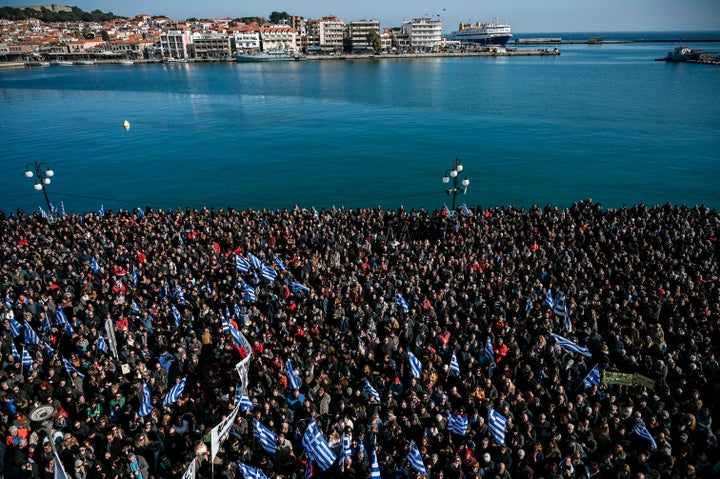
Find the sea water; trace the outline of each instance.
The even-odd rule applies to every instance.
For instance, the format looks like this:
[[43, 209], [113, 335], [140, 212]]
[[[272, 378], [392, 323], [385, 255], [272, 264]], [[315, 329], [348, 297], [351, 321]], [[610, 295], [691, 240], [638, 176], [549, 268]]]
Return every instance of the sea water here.
[[[36, 68], [0, 72], [0, 110], [4, 135], [0, 147], [0, 211], [47, 209], [43, 196], [24, 175], [28, 162], [44, 162], [56, 172], [47, 190], [51, 202], [71, 212], [136, 208], [221, 207], [245, 208], [338, 207], [422, 207], [433, 210], [453, 201], [441, 179], [459, 156], [470, 183], [466, 194], [459, 194], [456, 202], [476, 206], [551, 204], [562, 207], [587, 198], [612, 208], [631, 203], [720, 206], [720, 66], [655, 62], [675, 46], [671, 42], [561, 46], [560, 57], [486, 57], [342, 60], [264, 63], [108, 65]], [[694, 49], [718, 50], [720, 43], [689, 44]]]

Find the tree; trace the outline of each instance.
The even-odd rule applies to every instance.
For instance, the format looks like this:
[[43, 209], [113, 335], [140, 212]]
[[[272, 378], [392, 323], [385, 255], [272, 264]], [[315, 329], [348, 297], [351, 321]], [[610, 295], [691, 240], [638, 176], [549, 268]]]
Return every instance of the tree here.
[[375, 30], [371, 30], [367, 35], [367, 42], [375, 52], [379, 52], [382, 47], [382, 40], [379, 32]]
[[285, 23], [282, 21], [289, 19], [290, 15], [284, 11], [282, 12], [273, 11], [270, 15], [269, 19], [270, 23], [275, 24], [280, 24]]
[[107, 31], [103, 30], [101, 34], [102, 40], [106, 42], [108, 42], [110, 41], [110, 37]]

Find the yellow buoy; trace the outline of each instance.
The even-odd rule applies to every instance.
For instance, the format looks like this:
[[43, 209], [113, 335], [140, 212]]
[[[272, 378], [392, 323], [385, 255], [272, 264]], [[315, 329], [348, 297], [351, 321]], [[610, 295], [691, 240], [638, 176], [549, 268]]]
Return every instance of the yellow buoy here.
[[129, 130], [131, 125], [130, 124], [126, 119], [123, 124], [124, 128], [127, 130]]

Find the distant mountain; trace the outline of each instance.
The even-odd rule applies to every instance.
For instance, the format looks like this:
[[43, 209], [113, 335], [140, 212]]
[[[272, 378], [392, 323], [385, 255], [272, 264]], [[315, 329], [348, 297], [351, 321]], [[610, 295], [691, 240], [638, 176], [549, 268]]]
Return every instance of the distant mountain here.
[[77, 7], [62, 6], [54, 4], [36, 6], [0, 7], [0, 19], [4, 19], [14, 21], [24, 20], [35, 18], [45, 22], [75, 22], [79, 21], [92, 22], [100, 22], [124, 17], [115, 15], [111, 12], [105, 13], [99, 10], [94, 10], [91, 12], [85, 12]]

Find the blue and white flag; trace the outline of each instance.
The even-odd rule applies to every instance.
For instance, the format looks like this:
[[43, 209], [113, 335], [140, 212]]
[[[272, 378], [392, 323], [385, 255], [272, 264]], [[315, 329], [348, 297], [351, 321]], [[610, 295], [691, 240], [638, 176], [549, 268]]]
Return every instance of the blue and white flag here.
[[462, 215], [464, 216], [468, 216], [470, 213], [469, 209], [466, 203], [462, 203], [459, 208]]
[[140, 308], [135, 301], [136, 300], [132, 300], [131, 304], [129, 309], [131, 314], [135, 315], [139, 315], [140, 311]]
[[40, 206], [38, 206], [39, 211], [41, 216], [41, 218], [46, 219], [48, 218], [48, 213]]
[[25, 348], [23, 348], [22, 359], [22, 365], [26, 368], [32, 368], [33, 363], [34, 361], [32, 357], [29, 353]]
[[493, 346], [492, 338], [488, 335], [487, 339], [484, 352], [487, 358], [490, 362], [491, 364], [495, 364], [495, 360]]
[[422, 374], [422, 366], [421, 362], [413, 353], [408, 350], [407, 353], [409, 360], [412, 374], [415, 379], [420, 379]]
[[167, 407], [171, 404], [175, 403], [182, 396], [187, 378], [183, 378], [172, 387], [166, 395], [163, 401], [163, 407]]
[[644, 422], [639, 421], [633, 430], [637, 435], [645, 439], [650, 442], [652, 451], [653, 450], [657, 449], [657, 445], [654, 439], [645, 426]]
[[277, 273], [272, 266], [266, 263], [262, 263], [260, 271], [262, 277], [269, 282], [274, 282], [277, 278]]
[[300, 389], [300, 383], [298, 377], [294, 373], [293, 367], [291, 362], [288, 358], [286, 361], [286, 374], [288, 382], [288, 387], [293, 390], [296, 389]]
[[58, 307], [56, 312], [55, 321], [57, 325], [61, 325], [66, 324], [68, 323], [67, 318], [62, 307]]
[[104, 205], [101, 205], [101, 206], [98, 212], [99, 216], [101, 219], [104, 218], [105, 212]]
[[38, 336], [29, 323], [25, 319], [24, 326], [24, 340], [25, 344], [32, 344], [37, 345], [40, 341]]
[[15, 343], [11, 339], [10, 344], [11, 342], [11, 352], [14, 359], [19, 361], [22, 358], [16, 347]]
[[234, 403], [237, 407], [238, 403], [242, 412], [251, 411], [255, 408], [252, 401], [249, 397], [244, 391], [241, 385], [237, 385]]
[[70, 322], [66, 322], [64, 326], [64, 329], [67, 334], [72, 336], [75, 332], [73, 327], [71, 323]]
[[331, 467], [337, 458], [320, 431], [314, 419], [312, 419], [308, 425], [302, 439], [302, 445], [310, 459], [317, 463], [323, 471]]
[[306, 292], [310, 292], [310, 288], [299, 283], [295, 282], [290, 282], [290, 286], [291, 290], [293, 293]]
[[236, 270], [241, 272], [243, 273], [247, 273], [250, 269], [250, 263], [239, 255], [236, 255]]
[[84, 379], [85, 375], [83, 374], [77, 369], [65, 358], [61, 356], [61, 359], [66, 369], [67, 372], [70, 377], [72, 372], [76, 372], [80, 378]]
[[21, 335], [21, 325], [12, 317], [10, 317], [9, 320], [10, 326], [10, 330], [12, 338], [15, 338]]
[[133, 282], [134, 285], [137, 286], [139, 281], [138, 272], [138, 270], [133, 266], [132, 272]]
[[529, 298], [526, 299], [525, 310], [526, 312], [530, 312], [533, 308], [533, 303], [531, 299]]
[[259, 258], [252, 254], [252, 253], [248, 252], [248, 258], [251, 265], [253, 267], [258, 270], [260, 270], [262, 266], [262, 262]]
[[179, 304], [183, 306], [187, 303], [185, 299], [184, 294], [179, 284], [176, 284], [174, 293], [174, 297], [178, 303]]
[[496, 443], [502, 446], [505, 446], [505, 430], [507, 423], [507, 419], [501, 414], [496, 411], [491, 407], [488, 407], [488, 425], [490, 429], [494, 439]]
[[353, 451], [351, 445], [351, 435], [347, 434], [343, 432], [342, 441], [342, 445], [341, 452], [338, 458], [338, 462], [342, 471], [344, 471], [345, 465], [345, 458], [354, 456]]
[[468, 419], [466, 415], [458, 416], [454, 414], [448, 413], [448, 430], [452, 433], [457, 435], [464, 436], [467, 434], [468, 424]]
[[601, 376], [598, 364], [596, 364], [587, 375], [583, 380], [582, 383], [585, 388], [590, 388], [595, 385], [599, 385], [601, 381]]
[[373, 452], [372, 453], [371, 462], [370, 479], [381, 479], [381, 475], [378, 461], [377, 457], [376, 444], [374, 444]]
[[408, 303], [396, 289], [396, 293], [395, 302], [405, 313], [409, 312], [409, 307]]
[[41, 322], [41, 329], [46, 332], [50, 330], [51, 330], [51, 326], [50, 321], [47, 315], [43, 315]]
[[458, 360], [457, 359], [455, 351], [453, 351], [453, 353], [450, 364], [449, 369], [449, 371], [455, 374], [455, 375], [460, 376], [461, 374]]
[[239, 320], [242, 316], [242, 311], [238, 303], [234, 303], [234, 312], [235, 318]]
[[552, 309], [554, 307], [555, 303], [554, 299], [553, 298], [552, 291], [553, 290], [549, 289], [546, 294], [545, 301], [546, 305], [550, 308]]
[[10, 296], [9, 293], [6, 292], [5, 300], [4, 301], [4, 305], [10, 309], [14, 309], [13, 306], [13, 301]]
[[[243, 299], [250, 302], [255, 302], [257, 297], [255, 288], [248, 284], [243, 285]], [[239, 320], [239, 315], [238, 318]]]
[[274, 456], [277, 450], [277, 444], [278, 436], [272, 431], [255, 418], [253, 421], [253, 431], [255, 439], [258, 440], [263, 448], [269, 455]]
[[[231, 334], [231, 336], [236, 347], [241, 348], [245, 347], [245, 342], [243, 339], [242, 335], [233, 325], [228, 322], [223, 322], [223, 329]], [[247, 348], [246, 351], [250, 351]]]
[[577, 344], [572, 341], [551, 332], [551, 335], [558, 343], [561, 347], [572, 352], [578, 353], [591, 358], [592, 356], [587, 347], [581, 346]]
[[369, 382], [367, 378], [365, 378], [365, 381], [363, 389], [363, 393], [364, 395], [367, 399], [374, 398], [376, 402], [380, 403], [381, 402], [381, 398], [378, 392], [372, 386]]
[[275, 256], [274, 259], [275, 263], [276, 263], [282, 272], [286, 271], [286, 267], [283, 261], [277, 256]]
[[173, 303], [172, 305], [171, 303], [171, 309], [174, 320], [176, 327], [179, 327], [181, 323], [182, 317], [180, 313]]
[[407, 457], [407, 459], [413, 469], [423, 475], [427, 477], [427, 472], [421, 455], [414, 440], [410, 440], [410, 448]]
[[143, 381], [142, 386], [141, 397], [141, 401], [138, 413], [138, 417], [142, 418], [149, 414], [153, 410], [152, 401], [151, 391], [149, 387], [145, 381]]
[[61, 200], [60, 215], [61, 217], [65, 217], [68, 216], [65, 209], [63, 200], [62, 202]]
[[101, 269], [96, 259], [94, 257], [91, 259], [90, 266], [92, 273], [96, 275], [99, 274]]
[[162, 365], [160, 366], [168, 372], [171, 366], [173, 357], [171, 353], [167, 352], [165, 352], [158, 357], [158, 362]]
[[98, 338], [96, 346], [97, 350], [107, 353], [109, 352], [109, 349], [106, 341], [102, 335], [99, 335]]
[[267, 479], [267, 477], [262, 470], [247, 465], [240, 461], [237, 461], [238, 468], [244, 479]]

